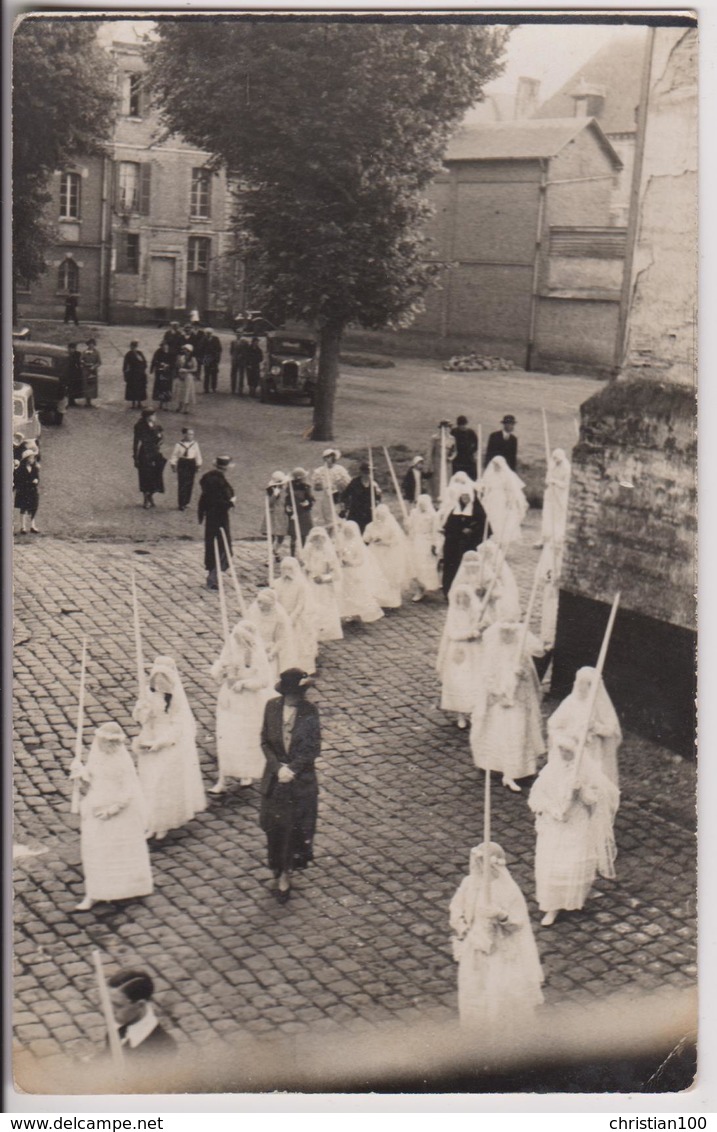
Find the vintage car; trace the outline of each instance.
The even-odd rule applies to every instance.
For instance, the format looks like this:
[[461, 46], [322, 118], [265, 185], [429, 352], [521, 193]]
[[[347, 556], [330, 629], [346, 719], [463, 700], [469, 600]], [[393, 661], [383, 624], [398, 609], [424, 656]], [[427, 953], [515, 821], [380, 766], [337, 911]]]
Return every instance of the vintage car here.
[[274, 330], [265, 336], [265, 355], [260, 385], [260, 400], [264, 402], [273, 399], [296, 397], [305, 397], [313, 405], [318, 377], [317, 368], [318, 343], [315, 339], [302, 336], [296, 336]]
[[67, 404], [67, 381], [68, 353], [66, 347], [24, 340], [13, 339], [13, 371], [14, 381], [29, 385], [33, 391], [35, 407], [44, 423], [61, 424]]
[[33, 390], [27, 383], [13, 382], [13, 435], [18, 434], [28, 441], [37, 441], [40, 435], [41, 427], [38, 414], [35, 408]]

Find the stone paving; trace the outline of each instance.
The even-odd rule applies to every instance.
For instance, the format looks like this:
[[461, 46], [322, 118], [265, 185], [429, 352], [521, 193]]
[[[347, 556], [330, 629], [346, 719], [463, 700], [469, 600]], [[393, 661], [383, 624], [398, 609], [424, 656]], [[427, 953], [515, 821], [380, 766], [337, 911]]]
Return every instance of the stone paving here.
[[[72, 913], [81, 892], [78, 819], [70, 814], [68, 772], [73, 752], [81, 636], [88, 636], [89, 660], [86, 743], [99, 723], [114, 718], [133, 736], [131, 714], [136, 692], [129, 571], [134, 563], [141, 597], [146, 660], [161, 652], [176, 656], [196, 716], [206, 786], [215, 770], [213, 731], [215, 692], [207, 672], [219, 649], [218, 596], [202, 588], [201, 553], [196, 542], [111, 543], [16, 539], [15, 817], [14, 842], [41, 855], [19, 853], [15, 863], [15, 1033], [17, 1045], [41, 1058], [63, 1050], [82, 1057], [103, 1040], [90, 963], [93, 946], [105, 950], [107, 967], [142, 960], [155, 974], [162, 1019], [178, 1041], [200, 1044], [245, 1033], [263, 1036], [455, 1015], [456, 970], [450, 951], [446, 908], [466, 868], [469, 848], [481, 838], [482, 785], [472, 764], [467, 739], [438, 708], [434, 660], [446, 609], [441, 598], [407, 605], [370, 627], [348, 627], [345, 640], [323, 646], [315, 698], [322, 715], [321, 794], [315, 865], [299, 878], [289, 904], [279, 907], [270, 891], [258, 816], [258, 786], [210, 799], [208, 811], [152, 849], [156, 892], [149, 898]], [[542, 930], [533, 895], [534, 824], [525, 799], [494, 788], [493, 835], [506, 848], [512, 873], [529, 900], [546, 978], [546, 1000], [593, 1001], [617, 989], [634, 993], [692, 986], [695, 978], [695, 907], [694, 766], [628, 733], [621, 751], [622, 802], [617, 821], [618, 880], [597, 885], [600, 898]], [[248, 597], [265, 579], [262, 547], [246, 542], [237, 547], [237, 565]], [[530, 531], [514, 562], [524, 592], [535, 560]]]

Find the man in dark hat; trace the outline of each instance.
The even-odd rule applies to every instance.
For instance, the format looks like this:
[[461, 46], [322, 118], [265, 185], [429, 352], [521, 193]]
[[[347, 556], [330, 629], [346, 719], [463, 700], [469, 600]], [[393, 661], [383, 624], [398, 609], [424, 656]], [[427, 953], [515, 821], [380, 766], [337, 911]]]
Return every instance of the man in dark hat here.
[[[356, 522], [362, 534], [372, 519], [370, 466], [368, 462], [362, 462], [359, 467], [359, 474], [351, 480], [341, 496], [341, 502], [345, 511], [345, 519]], [[378, 484], [374, 481], [374, 497], [377, 504], [381, 502], [382, 493]]]
[[99, 370], [102, 360], [96, 345], [96, 340], [92, 337], [87, 340], [85, 349], [82, 353], [80, 359], [82, 375], [82, 394], [85, 398], [86, 407], [94, 408], [92, 398], [97, 395]]
[[218, 575], [214, 544], [216, 539], [219, 545], [221, 568], [223, 572], [229, 568], [222, 530], [225, 532], [229, 549], [231, 553], [231, 541], [229, 515], [235, 501], [235, 491], [226, 478], [227, 471], [234, 466], [229, 456], [218, 456], [214, 462], [212, 469], [200, 479], [200, 495], [198, 505], [198, 523], [205, 522], [205, 551], [204, 560], [205, 568], [208, 572], [207, 587], [216, 590], [218, 586]]
[[514, 431], [516, 420], [513, 415], [508, 414], [503, 417], [501, 423], [503, 428], [490, 434], [484, 458], [484, 468], [496, 456], [503, 456], [511, 470], [516, 471], [517, 463], [517, 451], [518, 443]]
[[261, 783], [260, 826], [267, 838], [268, 864], [277, 882], [276, 896], [279, 903], [284, 904], [290, 898], [292, 870], [305, 869], [313, 859], [313, 847], [318, 805], [318, 783], [315, 770], [315, 761], [321, 754], [320, 722], [318, 708], [304, 697], [312, 682], [307, 673], [298, 667], [283, 671], [275, 690], [280, 694], [266, 704], [261, 739], [266, 764]]
[[204, 366], [204, 394], [217, 392], [219, 366], [222, 354], [222, 343], [211, 327], [206, 327], [204, 333], [205, 337], [202, 347], [202, 358]]
[[478, 437], [475, 431], [468, 426], [468, 420], [463, 414], [457, 417], [455, 427], [450, 430], [454, 442], [455, 450], [452, 462], [452, 470], [454, 475], [460, 471], [466, 472], [471, 479], [477, 479], [477, 459]]
[[151, 1000], [154, 992], [154, 984], [149, 974], [140, 969], [124, 969], [109, 978], [108, 985], [113, 1014], [117, 1025], [121, 1046], [126, 1057], [133, 1059], [140, 1054], [148, 1054], [166, 1056], [176, 1053], [176, 1042], [161, 1026], [155, 1014]]

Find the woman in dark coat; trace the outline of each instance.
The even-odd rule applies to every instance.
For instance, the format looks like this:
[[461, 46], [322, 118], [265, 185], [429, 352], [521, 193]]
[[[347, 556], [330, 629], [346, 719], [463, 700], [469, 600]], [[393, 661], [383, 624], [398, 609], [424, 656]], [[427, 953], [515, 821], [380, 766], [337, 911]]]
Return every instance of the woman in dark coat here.
[[147, 361], [140, 349], [138, 341], [134, 340], [130, 344], [130, 349], [125, 355], [123, 361], [123, 374], [126, 388], [125, 395], [125, 400], [131, 402], [130, 409], [139, 409], [147, 396]]
[[[312, 510], [314, 502], [314, 497], [308, 482], [308, 472], [304, 469], [299, 467], [294, 469], [291, 474], [291, 484], [298, 515], [298, 524], [302, 547], [313, 525]], [[288, 520], [288, 527], [291, 543], [291, 555], [295, 557], [297, 548], [296, 531], [296, 526], [293, 515], [292, 495], [287, 484], [285, 499], [285, 509]]]
[[28, 446], [21, 455], [19, 465], [14, 472], [13, 483], [15, 496], [14, 505], [20, 511], [21, 519], [20, 533], [26, 533], [26, 517], [30, 516], [30, 533], [39, 533], [38, 529], [35, 524], [35, 518], [39, 505], [39, 466], [36, 446]]
[[173, 373], [173, 359], [168, 342], [164, 341], [154, 353], [150, 367], [150, 373], [155, 375], [152, 393], [153, 400], [158, 402], [160, 410], [172, 400]]
[[139, 474], [139, 489], [144, 495], [143, 508], [147, 509], [155, 506], [153, 499], [155, 493], [164, 493], [163, 472], [166, 460], [160, 451], [164, 432], [157, 422], [154, 410], [143, 410], [140, 420], [135, 424], [133, 442], [133, 460]]
[[315, 771], [315, 761], [322, 751], [318, 708], [304, 698], [312, 682], [302, 669], [292, 668], [283, 672], [276, 687], [279, 696], [266, 704], [261, 740], [266, 762], [261, 784], [260, 826], [267, 836], [268, 865], [277, 881], [277, 900], [285, 904], [290, 895], [292, 870], [305, 868], [313, 859], [313, 844], [318, 810], [318, 783]]

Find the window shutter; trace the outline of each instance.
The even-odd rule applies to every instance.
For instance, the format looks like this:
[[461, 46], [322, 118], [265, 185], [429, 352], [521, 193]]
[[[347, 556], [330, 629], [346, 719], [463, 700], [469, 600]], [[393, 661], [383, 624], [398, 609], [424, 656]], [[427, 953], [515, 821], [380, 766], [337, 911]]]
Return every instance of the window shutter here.
[[151, 163], [147, 162], [140, 165], [140, 178], [139, 211], [141, 215], [149, 215], [150, 211], [150, 192], [151, 170]]
[[209, 172], [206, 177], [206, 210], [205, 214], [206, 218], [211, 218], [211, 205], [212, 189], [213, 175]]
[[138, 103], [139, 117], [142, 118], [146, 117], [148, 112], [148, 104], [146, 84], [146, 76], [143, 75], [140, 81], [138, 95]]
[[77, 219], [80, 219], [82, 215], [82, 177], [78, 174], [76, 175], [77, 203], [75, 215]]
[[119, 161], [112, 161], [112, 201], [115, 209], [119, 209], [120, 204], [119, 181], [119, 171], [120, 165]]

